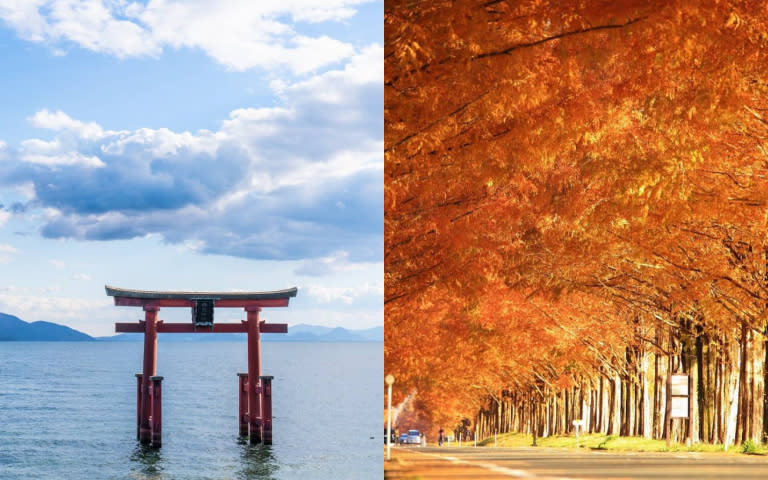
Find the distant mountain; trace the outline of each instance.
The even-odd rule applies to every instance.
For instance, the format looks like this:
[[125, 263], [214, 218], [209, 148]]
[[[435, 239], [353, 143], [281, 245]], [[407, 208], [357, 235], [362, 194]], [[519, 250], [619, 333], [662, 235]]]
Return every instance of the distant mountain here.
[[22, 320], [15, 316], [2, 313], [0, 313], [0, 341], [94, 341], [93, 337], [68, 327], [48, 322], [40, 321], [29, 323]]
[[[199, 333], [177, 333], [173, 334], [158, 334], [158, 341], [162, 343], [182, 343], [187, 342], [196, 343], [218, 341], [245, 341], [247, 335], [234, 333], [219, 333], [215, 334]], [[144, 340], [144, 334], [140, 333], [125, 333], [112, 336], [96, 337], [96, 340], [110, 342], [140, 342]]]
[[288, 338], [278, 339], [274, 341], [324, 341], [328, 342], [339, 341], [365, 341], [384, 342], [384, 331], [382, 326], [361, 330], [349, 330], [339, 327], [334, 328], [332, 327], [316, 326], [304, 324], [299, 324], [289, 327]]
[[359, 335], [368, 340], [373, 341], [384, 342], [384, 326], [378, 326], [368, 329], [355, 331], [356, 334]]
[[[0, 313], [0, 341], [107, 341], [124, 342], [143, 341], [144, 334], [138, 333], [128, 333], [105, 337], [98, 337], [94, 338], [86, 334], [65, 326], [43, 321], [28, 323], [12, 315]], [[263, 334], [261, 337], [264, 342], [383, 342], [383, 326], [361, 330], [349, 330], [339, 327], [335, 328], [302, 324], [289, 327], [288, 334]], [[200, 342], [223, 341], [245, 341], [247, 335], [234, 333], [200, 334], [192, 333], [188, 334], [160, 334], [159, 339], [163, 342]]]
[[289, 327], [289, 334], [302, 334], [323, 335], [329, 332], [334, 329], [331, 327], [319, 326], [304, 324], [299, 324]]
[[[339, 327], [335, 328], [301, 324], [289, 327], [288, 334], [262, 334], [261, 339], [265, 342], [383, 342], [383, 327], [378, 327], [362, 330], [349, 330]], [[196, 342], [229, 341], [246, 341], [246, 334], [226, 333], [209, 334], [203, 333], [188, 333], [186, 334], [160, 334], [158, 337], [160, 342]], [[97, 337], [96, 340], [121, 342], [130, 341], [143, 341], [143, 333], [126, 333], [108, 337]]]
[[265, 342], [367, 342], [383, 342], [383, 327], [375, 327], [371, 329], [361, 330], [350, 330], [340, 327], [333, 328], [300, 324], [295, 326], [289, 327], [287, 335], [265, 335], [262, 337]]

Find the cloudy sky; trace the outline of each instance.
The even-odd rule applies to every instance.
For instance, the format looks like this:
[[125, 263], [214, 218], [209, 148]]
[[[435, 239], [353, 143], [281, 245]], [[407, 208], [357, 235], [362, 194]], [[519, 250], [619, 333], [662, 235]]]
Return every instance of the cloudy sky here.
[[[59, 322], [93, 335], [111, 335], [115, 321], [134, 321], [143, 315], [139, 308], [116, 307], [104, 291], [104, 284], [128, 288], [166, 290], [272, 290], [298, 286], [300, 291], [288, 309], [266, 309], [261, 316], [269, 321], [361, 328], [383, 325], [383, 2], [356, 0], [148, 0], [0, 0], [0, 287], [0, 311], [26, 319]], [[159, 317], [172, 322], [189, 319], [188, 309], [162, 309]], [[218, 310], [217, 322], [245, 318], [239, 309]]]

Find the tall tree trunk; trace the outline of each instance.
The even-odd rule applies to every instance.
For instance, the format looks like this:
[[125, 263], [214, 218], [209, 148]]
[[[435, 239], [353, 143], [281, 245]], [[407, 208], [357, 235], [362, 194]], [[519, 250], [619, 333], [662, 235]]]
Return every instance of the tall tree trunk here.
[[718, 341], [717, 343], [710, 342], [708, 349], [710, 358], [709, 362], [712, 374], [712, 379], [714, 402], [714, 407], [712, 413], [711, 427], [712, 429], [712, 443], [723, 443], [724, 422], [721, 420], [724, 418], [723, 409], [723, 398], [722, 391], [723, 375], [724, 369], [722, 344]]
[[[768, 442], [768, 338], [764, 333], [763, 348], [764, 352], [762, 368], [763, 368], [763, 413], [762, 432], [761, 441], [764, 443]], [[768, 260], [768, 250], [766, 250], [766, 257]], [[768, 331], [768, 326], [766, 326], [764, 332]], [[767, 271], [766, 275], [768, 275]]]
[[729, 357], [726, 362], [725, 374], [723, 380], [725, 394], [723, 399], [725, 414], [725, 420], [724, 437], [723, 442], [726, 449], [735, 442], [737, 438], [736, 434], [737, 422], [738, 401], [740, 388], [740, 379], [738, 362], [739, 354], [738, 344], [734, 347], [729, 345]]
[[610, 432], [611, 435], [620, 435], [620, 428], [622, 419], [621, 416], [621, 379], [618, 373], [613, 374], [612, 402], [611, 407]]
[[645, 438], [652, 438], [652, 422], [649, 393], [649, 357], [650, 353], [646, 351], [643, 352], [641, 369], [642, 395], [641, 405], [642, 413], [642, 433]]
[[703, 335], [700, 333], [696, 338], [697, 370], [698, 375], [697, 390], [697, 396], [692, 398], [696, 401], [698, 412], [697, 418], [699, 429], [699, 438], [706, 442], [711, 442], [710, 436], [709, 419], [707, 416], [707, 409], [711, 408], [712, 403], [709, 402], [709, 389], [707, 384], [708, 380], [708, 371], [704, 364], [706, 357], [704, 352], [705, 346]]
[[659, 353], [654, 353], [654, 373], [653, 382], [654, 386], [653, 413], [652, 438], [661, 438], [661, 410], [662, 406], [660, 392], [661, 394], [660, 377], [660, 357]]
[[750, 397], [750, 434], [749, 438], [755, 443], [759, 443], [763, 440], [762, 433], [764, 401], [764, 366], [763, 362], [764, 354], [764, 343], [761, 338], [761, 334], [752, 331], [750, 337], [750, 384], [751, 388]]
[[748, 331], [745, 319], [741, 319], [741, 327], [739, 349], [739, 383], [737, 409], [736, 431], [735, 436], [735, 442], [741, 444], [746, 438], [746, 429], [747, 421], [746, 417], [748, 410], [748, 404], [747, 393], [748, 389], [747, 370], [747, 337]]
[[667, 364], [668, 368], [665, 381], [665, 390], [664, 429], [664, 439], [666, 439], [668, 444], [671, 442], [672, 436], [671, 408], [672, 409], [670, 390], [670, 376], [673, 371], [672, 364], [672, 355], [668, 356]]
[[699, 343], [695, 337], [687, 333], [683, 345], [683, 356], [685, 359], [686, 371], [689, 376], [689, 398], [689, 418], [687, 424], [687, 438], [690, 438], [693, 443], [699, 443], [698, 400], [699, 394], [699, 353], [697, 347]]
[[533, 446], [537, 446], [537, 440], [536, 417], [536, 403], [533, 399], [533, 395], [532, 394], [530, 403], [531, 429], [532, 436], [533, 440]]

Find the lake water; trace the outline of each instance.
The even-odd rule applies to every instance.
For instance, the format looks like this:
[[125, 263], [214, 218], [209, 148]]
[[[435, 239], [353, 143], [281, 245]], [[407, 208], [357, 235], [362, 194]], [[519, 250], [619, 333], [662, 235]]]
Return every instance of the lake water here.
[[250, 446], [238, 437], [238, 372], [247, 372], [246, 343], [165, 343], [161, 340], [158, 347], [158, 375], [163, 376], [163, 446], [159, 451], [141, 447], [136, 440], [136, 373], [141, 371], [143, 343], [108, 343], [0, 342], [0, 478], [4, 480], [27, 479], [365, 479], [383, 477], [381, 393], [383, 373], [383, 349], [381, 343], [262, 343], [262, 374], [273, 375], [273, 446]]

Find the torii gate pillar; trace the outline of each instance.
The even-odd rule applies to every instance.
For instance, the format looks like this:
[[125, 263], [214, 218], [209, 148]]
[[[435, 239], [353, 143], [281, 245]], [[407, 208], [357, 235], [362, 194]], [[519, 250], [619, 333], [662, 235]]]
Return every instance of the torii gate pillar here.
[[151, 377], [156, 376], [157, 362], [157, 320], [159, 307], [145, 306], [144, 339], [144, 348], [143, 369], [140, 394], [141, 396], [140, 406], [139, 439], [141, 443], [150, 443], [152, 439], [152, 425], [150, 419], [153, 410], [154, 398]]
[[262, 391], [260, 382], [261, 368], [259, 316], [260, 307], [246, 307], [247, 316], [248, 344], [248, 407], [249, 429], [250, 444], [262, 443], [262, 420], [261, 409]]

